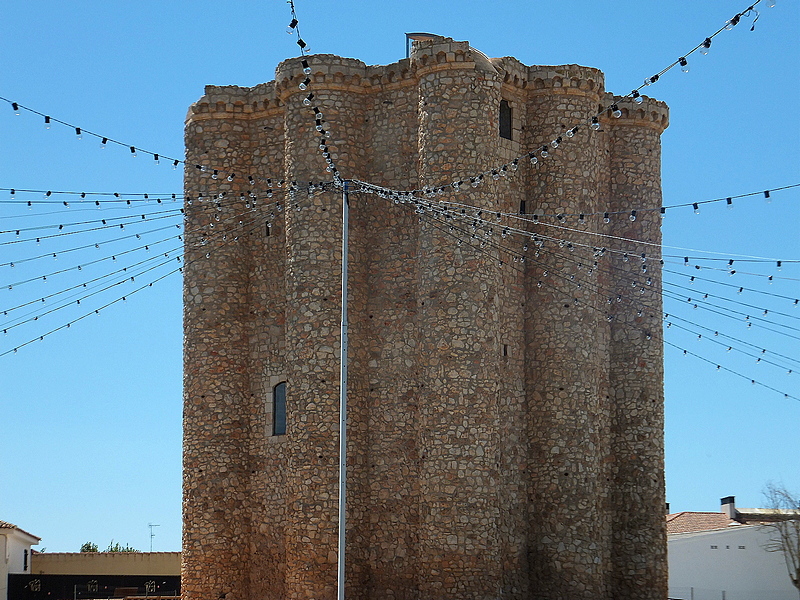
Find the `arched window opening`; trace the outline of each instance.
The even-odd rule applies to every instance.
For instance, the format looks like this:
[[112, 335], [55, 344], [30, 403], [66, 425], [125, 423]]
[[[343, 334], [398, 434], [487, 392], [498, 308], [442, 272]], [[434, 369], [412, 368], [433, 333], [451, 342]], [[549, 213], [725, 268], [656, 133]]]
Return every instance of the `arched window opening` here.
[[501, 100], [499, 110], [499, 133], [501, 138], [512, 140], [512, 109], [507, 100]]

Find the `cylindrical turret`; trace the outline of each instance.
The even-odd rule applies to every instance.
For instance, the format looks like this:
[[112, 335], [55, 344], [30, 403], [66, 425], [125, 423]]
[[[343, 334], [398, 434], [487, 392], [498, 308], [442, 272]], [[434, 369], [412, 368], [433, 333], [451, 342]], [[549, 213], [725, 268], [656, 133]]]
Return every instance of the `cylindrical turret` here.
[[[528, 260], [527, 315], [527, 378], [529, 405], [531, 504], [529, 517], [531, 526], [530, 554], [532, 598], [552, 600], [594, 599], [604, 597], [608, 557], [606, 540], [607, 536], [605, 465], [607, 442], [603, 436], [608, 426], [606, 358], [608, 330], [600, 305], [596, 274], [588, 274], [594, 259], [581, 231], [597, 227], [597, 220], [581, 226], [573, 215], [595, 213], [604, 179], [605, 139], [586, 127], [585, 119], [596, 111], [603, 84], [602, 73], [594, 69], [570, 65], [558, 67], [532, 67], [529, 72], [528, 147], [534, 148], [540, 165], [530, 172], [529, 201], [532, 211], [543, 216], [533, 230], [541, 239], [532, 241], [532, 247], [542, 246]], [[578, 123], [582, 126], [571, 139], [566, 132]], [[568, 224], [555, 215], [570, 215]]]
[[[417, 299], [420, 340], [417, 368], [420, 400], [418, 443], [420, 449], [418, 550], [419, 598], [482, 599], [496, 598], [502, 591], [502, 569], [499, 554], [499, 512], [496, 491], [498, 456], [498, 339], [495, 277], [498, 257], [470, 246], [481, 242], [467, 239], [460, 248], [440, 223], [422, 221], [419, 234]], [[440, 39], [415, 44], [412, 56], [419, 83], [419, 162], [420, 186], [435, 186], [451, 173], [477, 173], [498, 159], [497, 107], [500, 101], [500, 77], [490, 61], [463, 42]], [[470, 203], [490, 209], [493, 203], [486, 183], [470, 195]]]
[[[329, 192], [304, 201], [290, 201], [286, 207], [286, 293], [287, 443], [286, 598], [294, 600], [327, 600], [335, 598], [337, 579], [339, 360], [341, 305], [341, 194]], [[305, 78], [298, 58], [281, 63], [276, 72], [278, 94], [285, 104], [286, 172], [288, 181], [320, 181], [331, 177], [319, 147], [321, 138], [315, 127], [313, 108], [318, 103], [324, 108], [326, 143], [338, 168], [352, 177], [358, 175], [364, 152], [361, 136], [363, 121], [362, 95], [349, 87], [360, 83], [365, 67], [360, 61], [325, 55], [307, 57], [312, 70], [310, 88], [302, 91], [297, 85]], [[314, 97], [310, 107], [302, 102], [310, 92]]]
[[614, 97], [622, 113], [618, 120], [606, 115], [602, 123], [610, 129], [612, 211], [625, 211], [615, 216], [610, 233], [618, 238], [640, 240], [636, 243], [614, 241], [613, 245], [629, 254], [627, 262], [618, 254], [612, 256], [612, 282], [622, 300], [616, 304], [611, 329], [610, 363], [612, 414], [612, 515], [612, 568], [610, 593], [615, 598], [650, 600], [663, 600], [667, 594], [666, 526], [663, 515], [664, 492], [663, 341], [661, 287], [661, 222], [660, 135], [668, 125], [668, 109], [664, 103], [646, 97], [642, 104]]
[[196, 105], [186, 121], [187, 156], [185, 178], [186, 200], [184, 270], [184, 402], [183, 509], [184, 518], [183, 555], [184, 597], [194, 599], [213, 597], [244, 598], [248, 597], [248, 546], [240, 541], [250, 536], [249, 500], [248, 495], [250, 467], [249, 445], [251, 405], [247, 333], [249, 305], [247, 292], [250, 255], [245, 239], [232, 239], [242, 234], [237, 223], [245, 209], [237, 199], [242, 185], [237, 180], [227, 181], [228, 173], [242, 172], [242, 162], [246, 162], [247, 148], [237, 136], [231, 136], [234, 103], [245, 95], [235, 89], [219, 99], [219, 106]]

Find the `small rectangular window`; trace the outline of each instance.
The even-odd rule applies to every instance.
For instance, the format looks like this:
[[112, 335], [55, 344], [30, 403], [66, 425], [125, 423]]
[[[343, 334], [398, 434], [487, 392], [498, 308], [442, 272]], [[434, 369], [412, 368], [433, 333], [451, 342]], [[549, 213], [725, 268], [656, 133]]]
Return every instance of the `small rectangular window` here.
[[710, 548], [713, 549], [718, 549], [718, 546], [716, 545], [711, 545]]
[[519, 210], [519, 214], [523, 215], [526, 214], [526, 200], [522, 199], [520, 202]]
[[273, 436], [286, 435], [286, 383], [282, 382], [273, 387]]
[[501, 100], [499, 110], [499, 133], [501, 138], [512, 140], [512, 109], [506, 100]]

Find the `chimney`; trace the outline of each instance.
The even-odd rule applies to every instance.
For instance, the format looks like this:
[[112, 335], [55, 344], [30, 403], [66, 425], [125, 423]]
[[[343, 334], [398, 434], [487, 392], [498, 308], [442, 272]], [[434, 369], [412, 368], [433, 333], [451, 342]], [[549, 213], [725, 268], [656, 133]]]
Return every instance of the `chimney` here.
[[736, 520], [738, 516], [738, 512], [735, 506], [735, 496], [729, 496], [727, 497], [721, 498], [721, 512], [727, 515], [731, 519]]
[[666, 514], [670, 514], [670, 504], [667, 502], [665, 505], [665, 510]]

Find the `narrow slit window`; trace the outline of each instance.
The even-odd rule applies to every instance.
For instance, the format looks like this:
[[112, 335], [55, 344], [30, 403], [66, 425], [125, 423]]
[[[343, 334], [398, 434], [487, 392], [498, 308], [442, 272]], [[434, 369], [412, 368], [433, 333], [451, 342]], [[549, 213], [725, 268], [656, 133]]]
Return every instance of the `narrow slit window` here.
[[520, 202], [519, 210], [519, 214], [523, 215], [526, 214], [526, 200], [522, 199]]
[[286, 435], [286, 382], [280, 382], [273, 389], [273, 428], [273, 436]]
[[271, 235], [271, 227], [270, 223], [267, 223], [265, 227], [265, 236], [268, 237]]
[[499, 133], [501, 138], [512, 140], [512, 109], [506, 100], [501, 100], [499, 110]]

